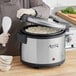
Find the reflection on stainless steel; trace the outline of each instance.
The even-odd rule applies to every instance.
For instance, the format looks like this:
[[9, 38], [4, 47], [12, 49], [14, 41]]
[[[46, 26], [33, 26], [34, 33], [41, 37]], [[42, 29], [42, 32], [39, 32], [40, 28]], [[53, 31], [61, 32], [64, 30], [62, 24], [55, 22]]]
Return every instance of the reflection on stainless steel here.
[[57, 24], [54, 22], [48, 23], [50, 22], [37, 18], [28, 17], [27, 21], [28, 20], [30, 22], [36, 23], [42, 25], [46, 25], [52, 27], [61, 29], [65, 29], [67, 27], [64, 25], [59, 23], [59, 25], [57, 22]]

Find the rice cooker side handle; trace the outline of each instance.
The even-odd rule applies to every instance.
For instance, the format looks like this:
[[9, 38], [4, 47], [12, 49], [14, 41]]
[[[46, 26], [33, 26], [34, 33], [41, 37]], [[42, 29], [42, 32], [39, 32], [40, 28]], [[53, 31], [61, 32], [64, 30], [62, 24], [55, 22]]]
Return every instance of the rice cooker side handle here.
[[30, 15], [23, 14], [20, 19], [21, 22], [28, 22], [27, 18], [28, 19], [29, 16], [30, 18]]
[[28, 44], [27, 43], [27, 36], [24, 34], [20, 32], [17, 33], [17, 38], [20, 43]]

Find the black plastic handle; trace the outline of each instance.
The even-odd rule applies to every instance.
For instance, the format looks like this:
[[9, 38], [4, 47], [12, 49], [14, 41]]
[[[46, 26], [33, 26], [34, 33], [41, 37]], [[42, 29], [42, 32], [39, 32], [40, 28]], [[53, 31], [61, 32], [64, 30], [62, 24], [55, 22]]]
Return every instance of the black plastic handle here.
[[29, 16], [29, 15], [24, 14], [24, 15], [21, 16], [20, 20], [23, 22], [28, 22], [28, 20], [27, 20]]
[[21, 32], [18, 32], [17, 34], [17, 38], [19, 42], [27, 44], [27, 36]]

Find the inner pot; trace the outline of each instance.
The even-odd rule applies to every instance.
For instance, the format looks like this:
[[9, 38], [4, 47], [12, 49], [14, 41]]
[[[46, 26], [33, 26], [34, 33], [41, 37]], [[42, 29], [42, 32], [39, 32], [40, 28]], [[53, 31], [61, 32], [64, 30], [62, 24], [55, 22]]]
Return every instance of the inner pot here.
[[[40, 25], [27, 25], [29, 26], [25, 26], [21, 31], [24, 35], [25, 33], [27, 37], [40, 39], [47, 39], [56, 37], [61, 35], [65, 33], [66, 29], [62, 29], [52, 28], [50, 26]], [[48, 28], [50, 30], [54, 30], [54, 32], [50, 33], [52, 32], [46, 33], [42, 33], [41, 31], [41, 33], [37, 31], [38, 33], [31, 32], [25, 31], [30, 28], [32, 27], [34, 27], [40, 28], [38, 27], [44, 28]], [[33, 29], [34, 28], [32, 28], [32, 29]], [[36, 31], [36, 30], [35, 29], [35, 31]]]

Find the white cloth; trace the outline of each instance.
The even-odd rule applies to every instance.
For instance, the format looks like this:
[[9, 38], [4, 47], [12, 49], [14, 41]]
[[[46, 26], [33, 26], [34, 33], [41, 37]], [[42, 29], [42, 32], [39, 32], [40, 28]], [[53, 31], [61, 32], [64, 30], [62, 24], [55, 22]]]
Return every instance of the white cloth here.
[[0, 70], [3, 71], [9, 71], [11, 69], [11, 65], [13, 58], [12, 56], [0, 55]]

